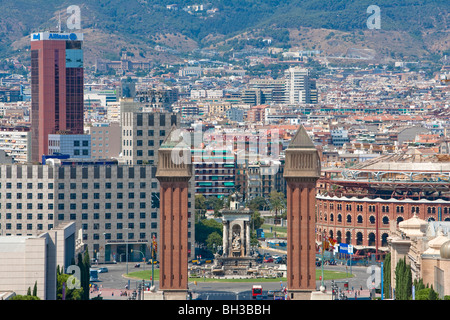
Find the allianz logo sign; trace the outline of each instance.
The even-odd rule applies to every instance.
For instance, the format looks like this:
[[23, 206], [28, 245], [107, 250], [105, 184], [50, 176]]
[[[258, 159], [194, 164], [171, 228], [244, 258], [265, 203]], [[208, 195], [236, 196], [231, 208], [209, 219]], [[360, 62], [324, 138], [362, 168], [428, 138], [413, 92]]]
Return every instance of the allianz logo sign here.
[[[73, 33], [68, 34], [66, 33], [49, 33], [47, 38], [46, 36], [45, 38], [53, 40], [69, 40], [73, 41], [77, 40], [77, 34]], [[32, 39], [35, 40], [43, 40], [45, 39], [41, 39], [41, 33], [37, 33], [32, 35]]]

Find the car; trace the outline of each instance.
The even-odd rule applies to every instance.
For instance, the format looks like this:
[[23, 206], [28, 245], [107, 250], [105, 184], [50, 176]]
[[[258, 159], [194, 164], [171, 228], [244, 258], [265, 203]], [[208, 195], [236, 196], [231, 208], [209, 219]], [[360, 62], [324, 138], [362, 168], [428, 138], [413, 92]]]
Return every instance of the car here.
[[282, 264], [283, 262], [283, 258], [278, 256], [278, 257], [274, 259], [274, 263], [278, 264]]
[[156, 260], [149, 259], [147, 262], [147, 264], [153, 264], [151, 263], [155, 264], [158, 264], [159, 262], [160, 261]]
[[269, 298], [273, 298], [275, 295], [276, 294], [282, 291], [280, 290], [269, 290], [267, 295]]
[[272, 257], [266, 257], [265, 259], [264, 257], [264, 262], [267, 263], [275, 262], [274, 261]]
[[98, 270], [99, 273], [104, 273], [108, 272], [108, 268], [106, 267], [100, 267]]

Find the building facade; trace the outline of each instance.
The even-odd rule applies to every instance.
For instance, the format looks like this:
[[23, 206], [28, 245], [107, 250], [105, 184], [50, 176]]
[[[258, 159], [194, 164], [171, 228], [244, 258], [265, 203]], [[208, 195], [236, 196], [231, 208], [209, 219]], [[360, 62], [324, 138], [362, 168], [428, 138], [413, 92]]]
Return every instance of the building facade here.
[[318, 231], [316, 240], [321, 241], [323, 235], [333, 238], [339, 243], [353, 244], [357, 248], [372, 248], [387, 249], [389, 230], [391, 222], [397, 224], [416, 215], [426, 221], [450, 221], [450, 200], [448, 196], [450, 188], [450, 169], [448, 161], [440, 161], [439, 156], [434, 154], [423, 157], [416, 157], [413, 150], [404, 154], [381, 156], [375, 159], [367, 161], [344, 170], [331, 170], [325, 173], [318, 183], [317, 208], [317, 225]]
[[[81, 161], [49, 159], [46, 165], [0, 165], [1, 197], [0, 234], [8, 236], [36, 236], [68, 222], [75, 222], [77, 233], [81, 230], [83, 243], [87, 245], [91, 257], [96, 258], [100, 262], [125, 261], [128, 255], [128, 261], [141, 260], [140, 250], [146, 257], [150, 256], [150, 246], [153, 235], [159, 240], [160, 225], [159, 220], [159, 203], [151, 200], [159, 199], [159, 183], [155, 177], [156, 167], [141, 165], [120, 165], [115, 161]], [[186, 192], [188, 211], [188, 235], [190, 252], [194, 243], [194, 193]]]
[[157, 159], [158, 155], [157, 151], [173, 127], [178, 127], [180, 123], [181, 117], [179, 113], [155, 112], [124, 112], [121, 119], [122, 137], [122, 157], [127, 164], [157, 164]]
[[227, 150], [220, 150], [216, 149], [208, 151], [204, 149], [192, 149], [193, 157], [193, 162], [195, 182], [195, 193], [204, 195], [205, 197], [214, 196], [220, 198], [229, 196], [235, 189], [235, 178], [236, 166], [234, 154]]
[[293, 67], [285, 70], [285, 103], [290, 104], [307, 103], [305, 104], [317, 103], [317, 92], [316, 85], [314, 80], [310, 79], [310, 73], [308, 69], [297, 67]]
[[47, 155], [62, 154], [69, 155], [70, 158], [77, 159], [91, 159], [91, 136], [82, 134], [78, 135], [72, 134], [67, 135], [63, 134], [49, 134], [48, 137], [49, 140], [48, 145], [48, 151]]
[[60, 33], [42, 32], [31, 34], [31, 93], [32, 97], [31, 114], [31, 130], [32, 134], [31, 149], [31, 158], [33, 162], [40, 162], [42, 155], [48, 154], [48, 135], [62, 132], [73, 134], [83, 134], [84, 91], [84, 84], [83, 53], [82, 48], [83, 34], [77, 33]]
[[107, 123], [93, 123], [92, 126], [87, 126], [85, 129], [85, 133], [91, 136], [91, 159], [102, 159], [115, 158], [119, 157], [121, 150], [120, 143], [116, 142], [121, 140], [121, 128], [119, 122], [111, 122]]

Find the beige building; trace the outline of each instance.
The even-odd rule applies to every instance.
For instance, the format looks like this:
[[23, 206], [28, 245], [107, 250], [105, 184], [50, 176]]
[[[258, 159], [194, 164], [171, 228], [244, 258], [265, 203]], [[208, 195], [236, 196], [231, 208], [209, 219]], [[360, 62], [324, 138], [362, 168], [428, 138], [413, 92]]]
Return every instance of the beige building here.
[[397, 228], [395, 227], [396, 223], [392, 223], [388, 242], [391, 253], [391, 286], [395, 291], [395, 269], [398, 261], [404, 258], [411, 268], [412, 281], [422, 279], [424, 284], [432, 285], [434, 290], [438, 293], [441, 299], [445, 296], [450, 294], [450, 222], [444, 222], [426, 221], [419, 218], [414, 214], [412, 218], [399, 223]]
[[[49, 159], [46, 165], [0, 165], [0, 203], [1, 207], [0, 224], [0, 234], [4, 236], [36, 236], [70, 222], [75, 222], [77, 234], [81, 230], [83, 244], [87, 245], [91, 258], [97, 258], [99, 262], [125, 261], [128, 252], [129, 261], [141, 260], [142, 256], [138, 251], [143, 252], [148, 259], [150, 255], [150, 245], [152, 237], [159, 235], [159, 204], [153, 203], [159, 199], [159, 184], [155, 176], [157, 166], [145, 165], [119, 165], [115, 160], [98, 162], [91, 160], [82, 161]], [[194, 245], [194, 190], [188, 194], [189, 216], [189, 242]]]
[[6, 299], [13, 297], [15, 295], [26, 295], [29, 287], [32, 291], [36, 282], [37, 296], [42, 300], [56, 300], [57, 268], [58, 266], [66, 271], [75, 255], [75, 223], [63, 224], [59, 227], [35, 236], [0, 236], [0, 295]]
[[91, 136], [91, 159], [106, 159], [115, 158], [119, 157], [121, 149], [120, 143], [121, 135], [121, 130], [119, 122], [111, 122], [107, 123], [93, 123], [92, 126], [85, 126], [85, 133]]
[[122, 130], [122, 158], [126, 164], [157, 164], [158, 149], [166, 138], [173, 126], [178, 127], [181, 119], [180, 113], [156, 112], [123, 112], [121, 124]]

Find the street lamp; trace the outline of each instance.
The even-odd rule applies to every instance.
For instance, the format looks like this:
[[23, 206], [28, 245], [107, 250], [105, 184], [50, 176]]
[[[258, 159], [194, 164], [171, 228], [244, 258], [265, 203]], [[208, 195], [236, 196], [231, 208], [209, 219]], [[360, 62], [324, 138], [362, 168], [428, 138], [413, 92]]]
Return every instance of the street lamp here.
[[144, 265], [143, 269], [145, 272], [145, 256], [143, 252], [139, 250], [136, 250], [132, 249], [131, 252], [134, 252], [135, 251], [140, 253], [141, 255], [142, 253]]

